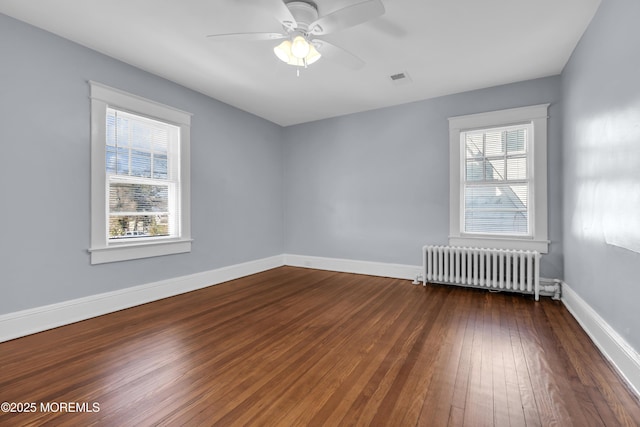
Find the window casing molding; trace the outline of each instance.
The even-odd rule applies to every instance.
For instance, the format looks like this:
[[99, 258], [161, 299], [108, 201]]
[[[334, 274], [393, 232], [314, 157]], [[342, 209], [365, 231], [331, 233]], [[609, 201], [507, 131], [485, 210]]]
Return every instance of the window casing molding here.
[[[509, 249], [535, 250], [541, 253], [548, 253], [547, 168], [547, 125], [549, 104], [531, 106], [455, 117], [449, 118], [450, 141], [450, 221], [449, 244], [453, 246], [462, 246]], [[530, 232], [528, 236], [515, 236], [491, 234], [465, 233], [462, 224], [464, 205], [464, 169], [462, 165], [465, 160], [465, 148], [460, 136], [465, 132], [491, 128], [504, 127], [523, 124], [530, 124], [533, 130], [530, 140], [529, 154], [530, 176], [532, 188], [529, 213], [529, 222]]]
[[[90, 80], [91, 100], [91, 240], [89, 250], [92, 264], [97, 264], [143, 258], [188, 252], [191, 250], [190, 206], [190, 132], [191, 114]], [[108, 241], [108, 217], [107, 210], [108, 204], [106, 162], [106, 126], [107, 108], [112, 108], [171, 124], [179, 127], [180, 139], [180, 157], [179, 173], [180, 177], [179, 224], [179, 235], [174, 237], [118, 241]]]

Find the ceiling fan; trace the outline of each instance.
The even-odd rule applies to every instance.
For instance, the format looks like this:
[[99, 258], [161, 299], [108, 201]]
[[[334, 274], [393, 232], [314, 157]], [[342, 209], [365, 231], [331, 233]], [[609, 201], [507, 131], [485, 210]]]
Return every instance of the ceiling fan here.
[[244, 0], [253, 7], [262, 9], [271, 14], [281, 23], [283, 31], [279, 33], [273, 32], [254, 32], [246, 33], [214, 34], [206, 36], [219, 41], [241, 40], [246, 41], [285, 40], [274, 48], [274, 52], [279, 59], [288, 64], [298, 67], [307, 67], [323, 57], [353, 69], [358, 69], [364, 65], [364, 61], [355, 55], [323, 39], [322, 36], [366, 22], [384, 14], [385, 10], [381, 0], [367, 0], [345, 7], [323, 16], [319, 16], [317, 4], [311, 0], [297, 1], [275, 0], [271, 1], [261, 0]]

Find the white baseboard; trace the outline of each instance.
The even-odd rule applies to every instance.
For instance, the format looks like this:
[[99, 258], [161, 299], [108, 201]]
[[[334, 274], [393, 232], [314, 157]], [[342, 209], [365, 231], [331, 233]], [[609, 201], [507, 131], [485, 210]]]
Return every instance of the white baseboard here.
[[609, 360], [639, 397], [640, 395], [640, 354], [636, 351], [590, 306], [574, 291], [566, 283], [562, 283], [562, 299], [563, 303], [607, 359]]
[[387, 277], [411, 280], [415, 279], [417, 275], [422, 274], [422, 266], [386, 263], [366, 261], [310, 256], [300, 255], [284, 254], [284, 261], [285, 265], [333, 271]]
[[275, 256], [194, 274], [141, 285], [101, 294], [99, 294], [11, 313], [0, 315], [0, 342], [6, 341], [39, 332], [169, 297], [214, 285], [285, 265], [405, 279], [413, 279], [421, 272], [422, 267], [416, 266], [293, 255], [278, 255]]
[[279, 255], [180, 277], [174, 278], [100, 294], [7, 314], [0, 316], [0, 342], [6, 341], [72, 323], [165, 298], [218, 284], [278, 267], [283, 265], [283, 256]]

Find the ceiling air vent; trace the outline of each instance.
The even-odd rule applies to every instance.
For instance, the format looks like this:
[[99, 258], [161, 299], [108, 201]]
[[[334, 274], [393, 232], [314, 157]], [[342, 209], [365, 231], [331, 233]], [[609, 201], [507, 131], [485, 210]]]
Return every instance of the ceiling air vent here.
[[401, 72], [399, 73], [393, 74], [389, 76], [389, 77], [391, 81], [394, 85], [402, 85], [410, 83], [412, 80], [408, 73], [406, 72]]

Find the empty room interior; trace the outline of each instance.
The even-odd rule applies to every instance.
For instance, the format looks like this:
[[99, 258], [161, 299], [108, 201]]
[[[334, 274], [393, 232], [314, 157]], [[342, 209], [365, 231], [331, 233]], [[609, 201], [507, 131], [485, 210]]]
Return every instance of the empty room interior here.
[[441, 426], [640, 426], [640, 18], [638, 0], [403, 0], [282, 0], [90, 1], [0, 0], [0, 115], [2, 202], [0, 213], [0, 425]]

